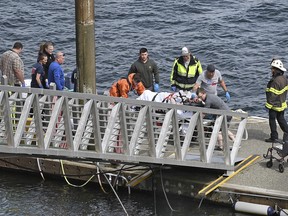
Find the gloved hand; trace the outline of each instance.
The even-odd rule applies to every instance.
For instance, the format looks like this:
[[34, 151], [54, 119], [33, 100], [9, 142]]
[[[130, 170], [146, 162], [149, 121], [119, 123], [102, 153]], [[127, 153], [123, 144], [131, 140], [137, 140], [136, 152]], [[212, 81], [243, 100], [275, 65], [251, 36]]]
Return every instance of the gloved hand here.
[[228, 91], [227, 91], [225, 95], [226, 97], [227, 102], [230, 102], [230, 95]]
[[158, 92], [159, 90], [159, 84], [158, 83], [154, 83], [154, 92]]
[[48, 90], [50, 88], [48, 82], [45, 82], [45, 85]]
[[26, 87], [25, 82], [21, 84], [22, 87]]
[[191, 97], [191, 99], [195, 99], [197, 96], [195, 92], [192, 92]]
[[40, 87], [38, 88], [41, 88], [42, 90], [43, 86], [42, 84], [38, 86]]
[[176, 92], [177, 89], [176, 86], [171, 86], [171, 90], [174, 92]]

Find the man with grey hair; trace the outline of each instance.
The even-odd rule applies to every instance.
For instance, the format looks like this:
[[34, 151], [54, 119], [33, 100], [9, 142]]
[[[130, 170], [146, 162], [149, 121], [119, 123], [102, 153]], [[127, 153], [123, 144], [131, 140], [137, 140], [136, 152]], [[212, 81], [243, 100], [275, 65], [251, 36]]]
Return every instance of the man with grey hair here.
[[0, 61], [0, 70], [2, 71], [2, 75], [6, 75], [8, 80], [8, 85], [15, 86], [20, 86], [25, 87], [24, 74], [24, 64], [21, 58], [20, 57], [20, 53], [21, 53], [23, 49], [23, 45], [19, 42], [15, 42], [12, 49], [7, 51], [2, 54]]
[[55, 57], [55, 61], [50, 64], [48, 71], [48, 84], [50, 85], [51, 81], [52, 82], [56, 84], [56, 90], [63, 90], [65, 85], [65, 81], [64, 72], [61, 66], [64, 62], [65, 58], [65, 54], [62, 52], [57, 52]]

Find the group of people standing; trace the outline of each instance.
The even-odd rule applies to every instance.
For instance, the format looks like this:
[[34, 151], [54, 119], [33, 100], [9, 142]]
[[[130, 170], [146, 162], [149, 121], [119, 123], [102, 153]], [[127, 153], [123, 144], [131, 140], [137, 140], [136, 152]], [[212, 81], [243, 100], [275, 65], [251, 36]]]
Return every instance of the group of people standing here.
[[[220, 85], [225, 92], [226, 101], [230, 102], [230, 95], [224, 80], [219, 70], [217, 70], [213, 64], [209, 64], [204, 72], [203, 71], [201, 63], [190, 51], [187, 47], [183, 47], [181, 51], [181, 56], [175, 59], [170, 77], [171, 91], [174, 92], [181, 90], [188, 91], [192, 91], [191, 97], [191, 101], [201, 103], [204, 107], [225, 110], [229, 110], [228, 105], [222, 101], [222, 99], [217, 96], [217, 86]], [[275, 142], [278, 138], [276, 119], [280, 126], [280, 127], [284, 133], [283, 138], [283, 153], [288, 155], [288, 126], [284, 116], [284, 111], [286, 110], [287, 106], [286, 100], [288, 88], [288, 84], [287, 77], [283, 74], [286, 70], [283, 65], [282, 61], [278, 59], [273, 59], [270, 65], [271, 66], [272, 76], [271, 80], [268, 82], [266, 90], [266, 102], [265, 106], [269, 111], [269, 124], [271, 132], [270, 138], [264, 140], [267, 142]], [[155, 92], [159, 92], [159, 72], [156, 64], [148, 55], [148, 50], [141, 47], [138, 60], [132, 64], [128, 73], [130, 78], [122, 78], [113, 84], [110, 90], [110, 96], [123, 97], [127, 98], [129, 91], [135, 90], [138, 95], [142, 94], [144, 88]], [[130, 80], [137, 75], [137, 80], [132, 82]], [[232, 119], [226, 119], [229, 121]]]
[[[52, 42], [49, 41], [41, 44], [38, 54], [36, 63], [32, 65], [31, 76], [31, 88], [40, 88], [49, 89], [50, 83], [55, 83], [57, 90], [63, 90], [65, 82], [64, 72], [61, 66], [64, 62], [65, 58], [65, 54], [59, 51], [54, 56], [54, 46]], [[2, 75], [6, 75], [8, 80], [8, 85], [15, 86], [20, 86], [25, 87], [24, 74], [24, 64], [20, 56], [23, 49], [23, 44], [20, 42], [15, 42], [11, 50], [6, 51], [1, 55], [0, 64], [0, 68]]]
[[61, 66], [64, 63], [65, 59], [65, 55], [62, 51], [57, 52], [54, 56], [53, 50], [54, 52], [54, 45], [52, 42], [48, 41], [40, 45], [40, 49], [38, 55], [37, 62], [32, 66], [31, 87], [38, 88], [42, 88], [49, 89], [50, 87], [50, 83], [54, 82], [56, 86], [56, 90], [63, 90], [65, 85], [65, 81], [64, 72]]
[[[213, 64], [209, 64], [204, 72], [200, 62], [190, 51], [187, 47], [183, 47], [181, 51], [181, 56], [175, 59], [170, 77], [171, 89], [174, 92], [181, 90], [188, 91], [192, 91], [191, 101], [195, 102], [200, 101], [205, 106], [209, 108], [222, 109], [226, 110], [230, 108], [220, 100], [217, 94], [217, 86], [220, 85], [225, 92], [227, 102], [230, 102], [230, 95], [228, 90], [219, 70], [217, 70]], [[284, 116], [284, 112], [287, 107], [286, 99], [288, 88], [288, 82], [287, 77], [283, 74], [286, 70], [281, 60], [274, 58], [270, 64], [272, 75], [272, 79], [268, 82], [266, 90], [266, 102], [265, 106], [269, 111], [269, 124], [271, 131], [270, 137], [264, 140], [267, 142], [275, 142], [278, 138], [276, 120], [284, 133], [283, 138], [283, 151], [288, 155], [288, 125]], [[130, 91], [135, 90], [139, 96], [146, 90], [150, 90], [155, 92], [159, 92], [159, 72], [157, 64], [149, 57], [147, 48], [141, 48], [139, 52], [139, 58], [132, 64], [126, 78], [122, 78], [113, 84], [109, 91], [111, 96], [127, 98]], [[31, 79], [31, 87], [49, 89], [50, 83], [56, 83], [56, 90], [63, 90], [65, 85], [64, 71], [61, 67], [65, 59], [65, 54], [60, 51], [53, 55], [54, 47], [53, 42], [46, 42], [40, 46], [36, 64], [32, 65]], [[20, 42], [16, 42], [11, 49], [2, 54], [0, 60], [0, 70], [3, 75], [7, 75], [8, 85], [25, 87], [24, 74], [24, 64], [20, 56], [24, 45]], [[72, 78], [76, 75], [75, 69]]]
[[[170, 76], [171, 90], [174, 92], [181, 90], [186, 91], [193, 91], [195, 96], [198, 87], [203, 87], [208, 93], [217, 94], [217, 85], [220, 84], [220, 85], [226, 93], [226, 97], [228, 102], [230, 99], [230, 95], [228, 91], [224, 81], [219, 70], [216, 70], [214, 65], [208, 65], [207, 69], [204, 73], [203, 71], [201, 63], [190, 51], [187, 47], [183, 47], [181, 51], [181, 56], [176, 58], [174, 62], [172, 67], [172, 71]], [[145, 88], [146, 90], [150, 90], [155, 92], [159, 92], [159, 72], [157, 64], [151, 59], [149, 57], [147, 48], [141, 48], [139, 52], [139, 57], [131, 66], [128, 73], [127, 78], [129, 74], [139, 74], [141, 83]], [[126, 82], [122, 80], [128, 79], [125, 77], [120, 79], [112, 85], [110, 92], [110, 96], [123, 97], [128, 97], [128, 92], [134, 89], [132, 84], [130, 88], [126, 86], [130, 86], [128, 81]], [[121, 93], [121, 89], [122, 85], [127, 90], [124, 95]], [[117, 82], [118, 92], [114, 89]]]

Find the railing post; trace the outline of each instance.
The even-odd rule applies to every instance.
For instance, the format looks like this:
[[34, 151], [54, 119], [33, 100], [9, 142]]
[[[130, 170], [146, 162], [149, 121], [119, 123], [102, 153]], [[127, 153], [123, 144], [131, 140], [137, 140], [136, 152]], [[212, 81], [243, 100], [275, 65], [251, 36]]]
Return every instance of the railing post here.
[[6, 75], [3, 75], [1, 78], [1, 85], [8, 85], [8, 79]]

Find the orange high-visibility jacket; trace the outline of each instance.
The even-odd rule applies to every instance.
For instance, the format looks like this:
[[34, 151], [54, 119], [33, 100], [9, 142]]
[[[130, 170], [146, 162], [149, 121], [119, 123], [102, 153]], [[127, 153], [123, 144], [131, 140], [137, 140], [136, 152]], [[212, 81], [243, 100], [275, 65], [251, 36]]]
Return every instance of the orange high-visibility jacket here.
[[112, 96], [117, 97], [121, 97], [128, 98], [128, 95], [129, 91], [134, 90], [136, 90], [137, 94], [140, 95], [145, 91], [145, 88], [142, 82], [139, 82], [136, 86], [133, 82], [133, 78], [135, 74], [136, 73], [132, 73], [128, 75], [128, 78], [122, 78], [118, 80], [119, 81], [113, 83], [109, 91], [111, 97]]

